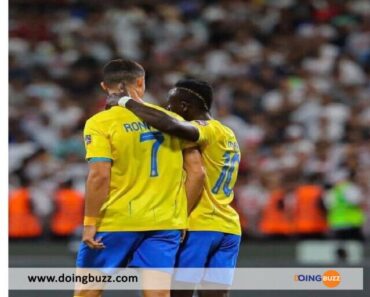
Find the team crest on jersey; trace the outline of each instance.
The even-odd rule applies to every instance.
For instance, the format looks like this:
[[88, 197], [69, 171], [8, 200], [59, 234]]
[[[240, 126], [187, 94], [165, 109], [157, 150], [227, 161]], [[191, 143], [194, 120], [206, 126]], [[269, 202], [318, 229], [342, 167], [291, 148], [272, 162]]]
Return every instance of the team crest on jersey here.
[[200, 125], [205, 126], [209, 125], [208, 124], [208, 122], [206, 121], [198, 120], [194, 121]]
[[91, 135], [85, 135], [84, 139], [85, 141], [85, 143], [86, 145], [91, 144], [92, 140], [92, 139]]

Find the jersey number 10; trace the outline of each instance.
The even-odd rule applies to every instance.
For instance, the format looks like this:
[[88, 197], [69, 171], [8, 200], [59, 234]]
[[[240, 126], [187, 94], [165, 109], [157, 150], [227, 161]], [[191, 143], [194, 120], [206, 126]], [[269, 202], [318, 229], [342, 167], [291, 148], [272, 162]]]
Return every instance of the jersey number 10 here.
[[158, 176], [158, 164], [157, 159], [158, 151], [160, 146], [163, 142], [164, 141], [164, 137], [162, 133], [157, 131], [155, 132], [150, 132], [142, 133], [140, 136], [140, 142], [142, 142], [154, 140], [154, 142], [151, 151], [151, 160], [150, 177], [154, 177]]
[[230, 188], [230, 185], [235, 168], [236, 164], [240, 161], [240, 157], [238, 153], [236, 153], [232, 156], [231, 157], [231, 152], [226, 152], [223, 157], [225, 158], [225, 163], [222, 169], [222, 171], [218, 179], [212, 189], [212, 193], [217, 194], [222, 186], [223, 191], [226, 196], [230, 196], [232, 192], [232, 188]]

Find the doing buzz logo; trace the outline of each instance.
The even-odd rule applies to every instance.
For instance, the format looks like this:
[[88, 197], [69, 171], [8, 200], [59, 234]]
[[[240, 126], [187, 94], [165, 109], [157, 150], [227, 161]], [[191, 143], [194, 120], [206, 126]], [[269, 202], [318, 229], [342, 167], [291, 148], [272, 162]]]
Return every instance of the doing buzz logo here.
[[341, 276], [339, 272], [335, 270], [328, 270], [321, 274], [298, 274], [294, 275], [294, 281], [299, 282], [322, 282], [326, 287], [330, 288], [334, 288], [338, 286], [341, 282]]

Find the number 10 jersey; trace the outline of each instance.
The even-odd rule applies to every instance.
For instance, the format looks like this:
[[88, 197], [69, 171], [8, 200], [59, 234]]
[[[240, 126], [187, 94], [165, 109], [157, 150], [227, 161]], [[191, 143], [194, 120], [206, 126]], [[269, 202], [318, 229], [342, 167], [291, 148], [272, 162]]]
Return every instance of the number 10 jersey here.
[[190, 215], [189, 220], [189, 230], [198, 231], [215, 231], [239, 235], [241, 234], [241, 228], [238, 214], [230, 205], [234, 197], [233, 188], [237, 179], [238, 170], [240, 159], [240, 150], [235, 136], [232, 130], [216, 120], [209, 120], [207, 121], [192, 121], [193, 125], [199, 130], [199, 138], [197, 142], [200, 147], [206, 173], [205, 189], [199, 202]]

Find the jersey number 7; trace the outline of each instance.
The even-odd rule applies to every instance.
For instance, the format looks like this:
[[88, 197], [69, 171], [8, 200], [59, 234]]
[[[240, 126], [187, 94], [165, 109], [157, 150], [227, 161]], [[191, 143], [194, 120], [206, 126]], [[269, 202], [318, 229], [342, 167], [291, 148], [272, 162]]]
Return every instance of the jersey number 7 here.
[[157, 159], [158, 151], [160, 146], [163, 142], [164, 141], [164, 137], [162, 133], [157, 131], [155, 132], [150, 132], [142, 133], [140, 136], [140, 142], [151, 141], [149, 140], [154, 140], [154, 142], [151, 151], [151, 160], [150, 177], [154, 177], [158, 176], [158, 164]]

